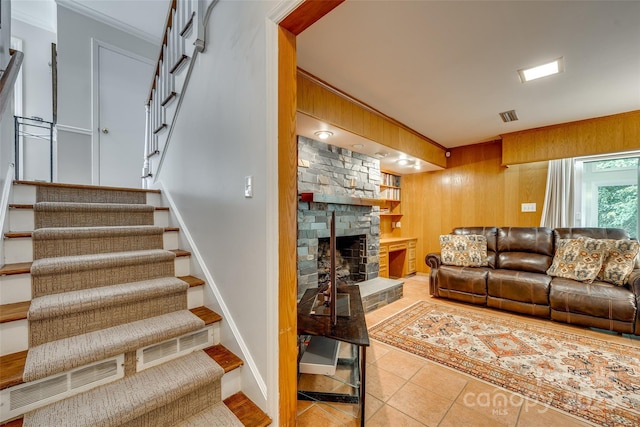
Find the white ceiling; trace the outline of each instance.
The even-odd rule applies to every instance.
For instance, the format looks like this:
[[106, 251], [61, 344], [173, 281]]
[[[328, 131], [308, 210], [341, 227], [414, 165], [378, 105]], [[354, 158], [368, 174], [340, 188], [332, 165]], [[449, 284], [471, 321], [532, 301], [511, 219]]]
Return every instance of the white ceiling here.
[[170, 0], [12, 0], [12, 17], [56, 33], [56, 16], [55, 9], [56, 3], [72, 10], [113, 26], [150, 42], [160, 44], [170, 3]]
[[[493, 140], [503, 133], [640, 109], [640, 1], [417, 1], [347, 0], [298, 36], [297, 45], [299, 67], [448, 148]], [[522, 84], [516, 70], [549, 61], [564, 56], [565, 73]], [[503, 123], [497, 113], [513, 109], [517, 111], [519, 122]]]

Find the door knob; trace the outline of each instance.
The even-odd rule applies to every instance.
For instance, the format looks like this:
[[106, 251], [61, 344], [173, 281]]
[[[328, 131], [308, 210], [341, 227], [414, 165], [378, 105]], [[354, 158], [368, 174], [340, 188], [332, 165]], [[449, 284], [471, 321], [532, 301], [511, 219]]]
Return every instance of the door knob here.
[[103, 128], [101, 129], [102, 133], [107, 134], [109, 133], [109, 130], [107, 128]]

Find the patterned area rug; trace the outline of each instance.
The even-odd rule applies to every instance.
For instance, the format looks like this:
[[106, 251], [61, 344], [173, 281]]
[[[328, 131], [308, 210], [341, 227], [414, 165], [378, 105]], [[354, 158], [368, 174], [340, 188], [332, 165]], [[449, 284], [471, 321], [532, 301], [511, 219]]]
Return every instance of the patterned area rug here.
[[410, 307], [370, 328], [369, 337], [452, 368], [600, 425], [613, 426], [640, 426], [640, 347], [617, 344], [499, 317], [464, 309], [436, 305], [420, 300]]

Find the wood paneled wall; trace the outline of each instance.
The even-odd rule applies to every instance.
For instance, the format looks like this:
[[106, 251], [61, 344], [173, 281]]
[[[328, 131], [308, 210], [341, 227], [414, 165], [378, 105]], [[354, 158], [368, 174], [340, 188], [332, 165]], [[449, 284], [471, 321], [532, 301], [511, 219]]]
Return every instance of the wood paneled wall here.
[[414, 132], [391, 119], [340, 92], [336, 89], [327, 86], [300, 69], [298, 73], [298, 89], [297, 110], [302, 113], [338, 127], [391, 148], [395, 149], [441, 167], [446, 167], [445, 149], [429, 139]]
[[528, 130], [502, 135], [503, 146], [502, 159], [502, 164], [509, 165], [556, 159], [636, 150], [640, 148], [640, 110], [625, 113]]
[[[418, 237], [417, 252], [417, 271], [427, 273], [429, 270], [424, 261], [426, 254], [439, 251], [439, 235], [449, 233], [453, 228], [463, 226], [539, 226], [544, 200], [548, 161], [505, 167], [501, 165], [502, 147], [500, 141], [490, 143], [480, 144], [451, 149], [447, 170], [402, 176], [402, 235], [408, 237]], [[536, 213], [521, 213], [521, 203], [537, 203]]]

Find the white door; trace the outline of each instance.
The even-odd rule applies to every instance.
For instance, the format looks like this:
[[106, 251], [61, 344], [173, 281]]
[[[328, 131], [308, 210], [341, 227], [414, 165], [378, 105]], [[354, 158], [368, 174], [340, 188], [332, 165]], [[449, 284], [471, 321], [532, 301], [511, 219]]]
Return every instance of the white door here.
[[98, 111], [97, 126], [97, 153], [98, 159], [94, 159], [94, 168], [93, 179], [95, 184], [106, 186], [140, 187], [143, 162], [145, 127], [145, 104], [152, 79], [153, 66], [149, 60], [139, 58], [118, 49], [95, 43], [94, 55], [97, 50], [97, 83]]

